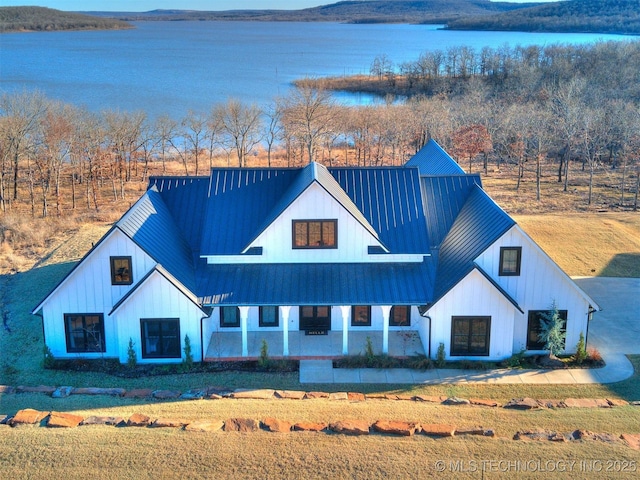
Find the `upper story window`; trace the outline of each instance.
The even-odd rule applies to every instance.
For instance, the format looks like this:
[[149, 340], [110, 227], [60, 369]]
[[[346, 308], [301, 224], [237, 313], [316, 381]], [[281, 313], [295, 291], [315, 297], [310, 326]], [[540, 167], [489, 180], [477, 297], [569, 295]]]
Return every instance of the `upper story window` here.
[[133, 283], [132, 276], [132, 260], [130, 256], [110, 256], [111, 280], [112, 285], [130, 285]]
[[337, 248], [337, 220], [293, 220], [293, 232], [292, 247], [295, 249], [332, 249]]
[[521, 259], [522, 247], [500, 247], [500, 257], [499, 276], [519, 276], [521, 269]]

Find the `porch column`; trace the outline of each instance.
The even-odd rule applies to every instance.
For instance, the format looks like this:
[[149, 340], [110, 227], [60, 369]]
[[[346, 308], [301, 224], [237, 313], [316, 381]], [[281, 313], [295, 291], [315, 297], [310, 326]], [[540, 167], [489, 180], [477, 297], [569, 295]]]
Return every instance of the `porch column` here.
[[348, 329], [350, 313], [350, 306], [340, 306], [341, 313], [342, 317], [343, 327], [343, 340], [342, 355], [348, 355], [348, 337], [349, 329]]
[[237, 308], [239, 308], [240, 314], [240, 318], [242, 341], [242, 356], [247, 358], [248, 354], [247, 328], [249, 309], [251, 307], [245, 306], [241, 306]]
[[389, 323], [390, 313], [392, 306], [380, 306], [382, 311], [383, 321], [383, 337], [382, 354], [388, 354], [388, 349], [389, 327]]
[[289, 356], [288, 330], [289, 317], [291, 308], [291, 306], [280, 306], [281, 319], [282, 323], [283, 333], [283, 356], [285, 357]]

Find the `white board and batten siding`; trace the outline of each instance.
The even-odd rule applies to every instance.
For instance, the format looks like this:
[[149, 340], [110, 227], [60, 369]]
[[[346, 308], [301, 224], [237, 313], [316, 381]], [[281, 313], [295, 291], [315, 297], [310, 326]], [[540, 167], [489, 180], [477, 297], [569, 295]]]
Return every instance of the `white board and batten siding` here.
[[[55, 358], [76, 358], [80, 356], [86, 358], [117, 357], [120, 347], [115, 320], [108, 315], [113, 305], [129, 291], [137, 281], [147, 273], [156, 264], [149, 256], [125, 235], [115, 228], [84, 260], [42, 304], [42, 310], [46, 342]], [[64, 319], [64, 314], [98, 314], [103, 313], [106, 351], [98, 353], [67, 353]], [[132, 256], [133, 285], [111, 286], [110, 256]]]
[[[202, 358], [201, 333], [200, 328], [201, 320], [205, 315], [200, 308], [196, 305], [162, 275], [155, 270], [137, 289], [113, 314], [117, 320], [118, 337], [120, 338], [118, 356], [122, 363], [127, 363], [129, 339], [133, 339], [137, 362], [142, 363], [164, 363], [181, 362], [184, 357], [185, 335], [189, 336], [194, 361], [198, 361]], [[142, 358], [141, 319], [179, 319], [180, 333], [180, 350], [181, 358]]]
[[[513, 297], [524, 311], [523, 315], [519, 311], [514, 325], [513, 350], [516, 353], [526, 348], [526, 342], [528, 323], [528, 311], [533, 310], [549, 310], [554, 300], [559, 310], [567, 310], [566, 353], [574, 353], [581, 332], [586, 336], [590, 305], [596, 306], [588, 297], [519, 226], [515, 225], [490, 247], [477, 259], [477, 263], [507, 292]], [[500, 247], [518, 247], [522, 247], [520, 276], [499, 276]]]
[[[430, 308], [427, 314], [431, 319], [431, 351], [434, 356], [440, 343], [444, 343], [447, 360], [458, 360], [468, 358], [479, 360], [498, 360], [510, 357], [512, 353], [512, 349], [515, 313], [520, 313], [510, 301], [476, 269], [469, 274], [434, 305]], [[488, 356], [451, 356], [451, 338], [452, 320], [453, 316], [486, 316], [491, 317], [490, 328], [490, 344]], [[418, 323], [419, 334], [426, 346], [425, 340], [429, 338], [429, 321]]]

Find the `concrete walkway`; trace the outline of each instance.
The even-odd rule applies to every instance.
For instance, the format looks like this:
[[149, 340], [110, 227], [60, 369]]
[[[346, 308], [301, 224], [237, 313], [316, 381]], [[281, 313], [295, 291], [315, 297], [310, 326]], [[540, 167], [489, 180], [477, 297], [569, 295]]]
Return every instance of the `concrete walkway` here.
[[421, 371], [406, 369], [333, 369], [331, 360], [301, 360], [300, 365], [300, 382], [324, 384], [336, 383], [415, 384], [573, 384], [615, 383], [631, 377], [635, 371], [624, 353], [635, 354], [640, 352], [640, 279], [632, 278], [610, 278], [595, 277], [575, 279], [577, 284], [599, 304], [603, 311], [595, 314], [589, 330], [588, 346], [598, 348], [607, 366], [597, 369], [522, 370], [502, 369], [479, 371], [452, 369], [436, 369]]

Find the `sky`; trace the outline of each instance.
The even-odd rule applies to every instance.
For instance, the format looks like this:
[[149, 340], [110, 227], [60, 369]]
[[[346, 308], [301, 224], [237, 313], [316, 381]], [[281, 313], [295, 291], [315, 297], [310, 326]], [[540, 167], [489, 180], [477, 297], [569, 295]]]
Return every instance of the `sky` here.
[[[223, 10], [240, 9], [282, 9], [291, 10], [335, 3], [339, 0], [0, 0], [0, 6], [13, 6], [28, 5], [42, 6], [65, 11], [130, 11], [139, 12], [157, 9]], [[519, 3], [532, 0], [510, 0], [515, 3]], [[545, 2], [558, 0], [537, 0]]]

